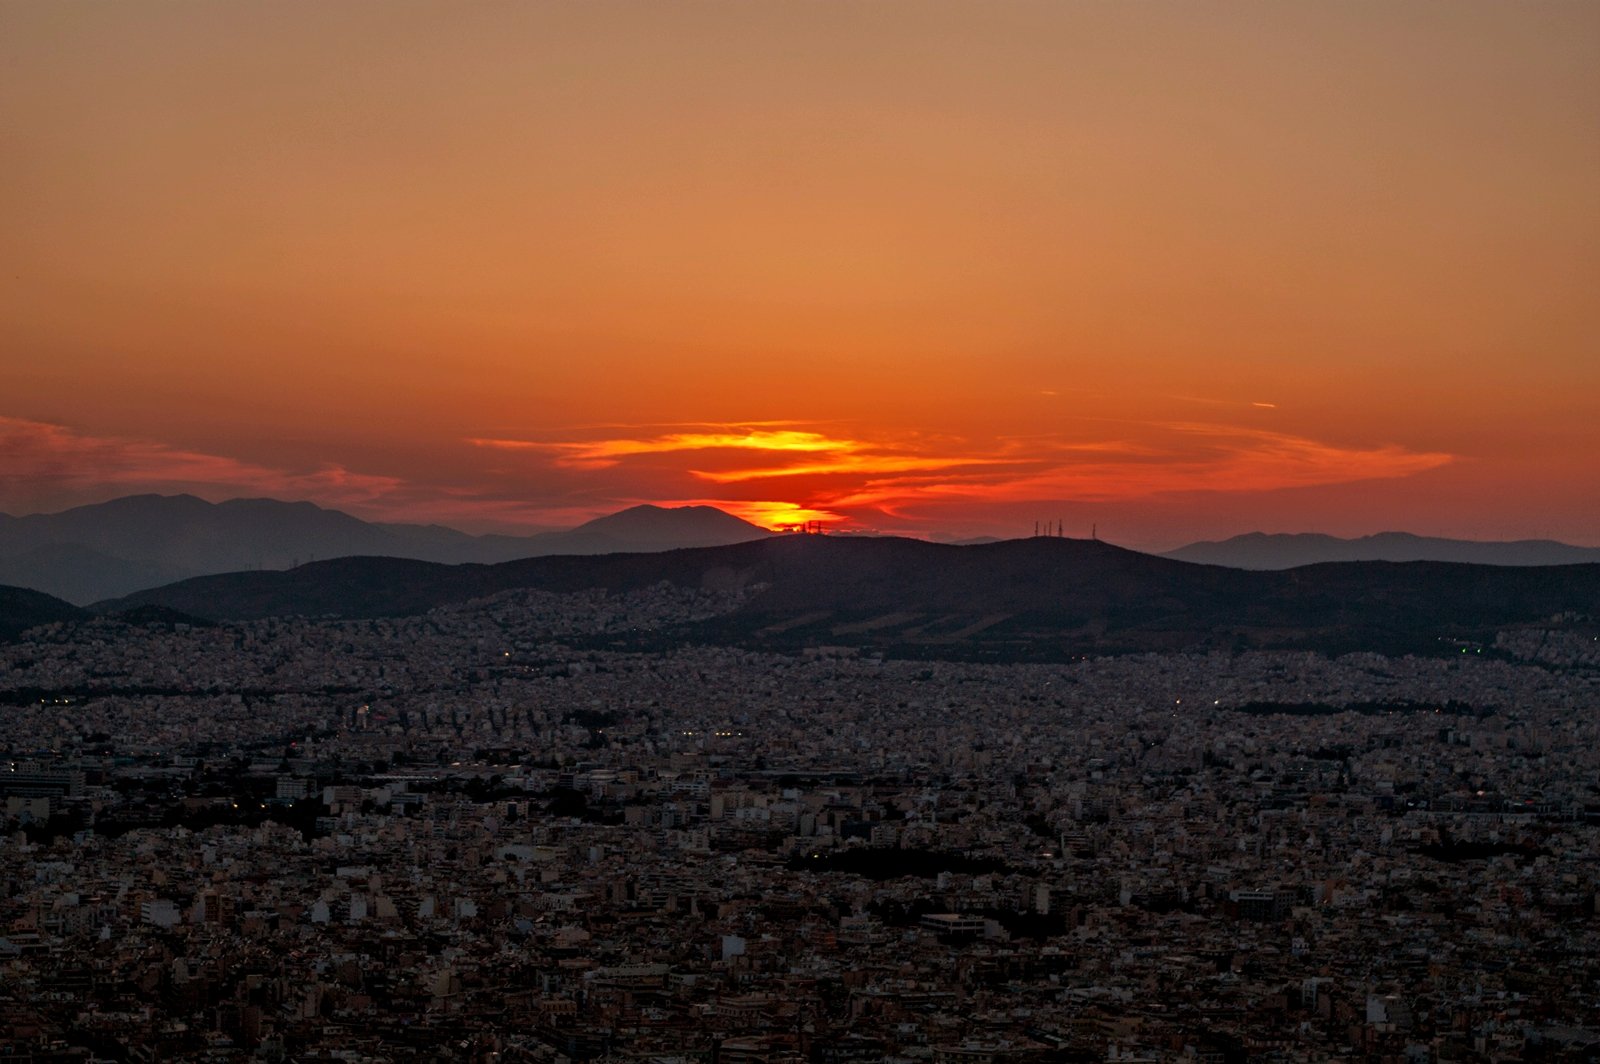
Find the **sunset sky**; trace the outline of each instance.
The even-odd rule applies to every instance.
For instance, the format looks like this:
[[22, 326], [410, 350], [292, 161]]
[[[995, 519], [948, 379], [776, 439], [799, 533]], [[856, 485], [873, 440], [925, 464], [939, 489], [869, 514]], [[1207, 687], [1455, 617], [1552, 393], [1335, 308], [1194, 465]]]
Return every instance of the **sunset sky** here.
[[795, 521], [941, 537], [1028, 534], [1039, 519], [1146, 549], [1255, 530], [1362, 534], [1391, 529], [1482, 539], [1543, 536], [1600, 546], [1600, 4], [1454, 0], [1312, 3], [933, 0], [491, 3], [0, 0], [0, 512], [42, 512], [142, 491], [307, 499], [376, 520], [438, 521], [477, 531], [561, 527], [636, 503], [710, 503], [768, 525]]

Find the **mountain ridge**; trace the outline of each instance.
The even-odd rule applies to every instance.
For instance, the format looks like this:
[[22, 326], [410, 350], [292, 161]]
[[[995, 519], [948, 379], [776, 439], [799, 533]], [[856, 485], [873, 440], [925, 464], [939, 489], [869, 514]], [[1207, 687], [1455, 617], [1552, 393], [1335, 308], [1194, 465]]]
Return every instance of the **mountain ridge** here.
[[311, 559], [347, 556], [392, 556], [447, 563], [492, 563], [533, 555], [650, 551], [733, 542], [771, 535], [768, 531], [712, 507], [667, 508], [646, 504], [603, 516], [570, 529], [519, 536], [469, 534], [446, 526], [371, 522], [305, 501], [241, 498], [212, 503], [192, 495], [141, 494], [62, 511], [0, 520], [0, 582], [32, 588], [81, 605], [194, 576], [251, 569], [283, 569]]
[[1278, 572], [1207, 566], [1131, 551], [1094, 540], [1036, 538], [965, 547], [892, 537], [867, 538], [791, 535], [733, 545], [641, 554], [535, 557], [494, 565], [449, 566], [381, 558], [336, 559], [282, 572], [235, 573], [201, 578], [95, 605], [100, 612], [155, 605], [210, 619], [250, 619], [270, 616], [357, 617], [407, 614], [517, 589], [634, 591], [664, 582], [682, 587], [744, 592], [745, 602], [731, 613], [685, 630], [672, 638], [778, 650], [837, 644], [900, 654], [1046, 661], [1082, 653], [1188, 649], [1232, 650], [1261, 647], [1429, 653], [1444, 642], [1489, 642], [1499, 626], [1545, 623], [1554, 615], [1600, 615], [1600, 565], [1512, 568], [1433, 562], [1328, 564]]
[[1223, 540], [1199, 541], [1165, 552], [1161, 556], [1199, 563], [1222, 565], [1240, 569], [1275, 570], [1331, 562], [1374, 561], [1435, 561], [1487, 565], [1527, 567], [1600, 562], [1600, 548], [1580, 547], [1551, 540], [1479, 541], [1432, 537], [1393, 531], [1346, 539], [1321, 533], [1246, 533]]

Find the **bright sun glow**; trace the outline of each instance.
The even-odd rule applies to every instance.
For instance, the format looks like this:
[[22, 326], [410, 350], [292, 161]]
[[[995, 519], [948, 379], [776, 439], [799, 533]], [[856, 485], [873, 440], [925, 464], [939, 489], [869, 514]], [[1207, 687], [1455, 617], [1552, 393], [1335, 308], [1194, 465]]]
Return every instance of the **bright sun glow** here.
[[812, 508], [793, 503], [776, 501], [720, 501], [712, 504], [745, 520], [762, 527], [780, 531], [801, 526], [810, 522], [819, 522], [826, 526], [842, 523], [845, 519], [839, 515], [826, 510]]

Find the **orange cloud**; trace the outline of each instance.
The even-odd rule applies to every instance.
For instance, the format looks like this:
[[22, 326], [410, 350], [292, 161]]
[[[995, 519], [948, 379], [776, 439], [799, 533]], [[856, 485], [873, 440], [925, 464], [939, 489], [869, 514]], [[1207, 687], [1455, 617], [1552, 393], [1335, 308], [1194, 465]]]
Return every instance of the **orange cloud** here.
[[[66, 426], [0, 415], [0, 509], [28, 511], [57, 509], [125, 494], [187, 492], [219, 499], [248, 496], [310, 501], [378, 520], [490, 522], [499, 525], [524, 526], [550, 518], [547, 509], [476, 486], [420, 484], [394, 476], [355, 471], [335, 462], [302, 469], [278, 468], [144, 439], [88, 434]], [[571, 515], [570, 524], [596, 515], [592, 506]]]
[[[950, 437], [890, 437], [759, 424], [702, 425], [667, 431], [548, 440], [471, 438], [472, 450], [497, 452], [503, 460], [443, 468], [430, 484], [331, 464], [288, 470], [146, 440], [95, 436], [48, 423], [0, 417], [0, 504], [11, 506], [47, 499], [75, 502], [134, 491], [183, 490], [215, 495], [251, 494], [310, 500], [384, 520], [433, 520], [499, 528], [572, 524], [638, 502], [708, 503], [769, 528], [818, 521], [837, 527], [923, 527], [916, 515], [928, 504], [1002, 505], [1019, 503], [1127, 501], [1196, 492], [1247, 493], [1411, 476], [1453, 461], [1451, 454], [1411, 450], [1396, 444], [1344, 445], [1286, 433], [1214, 423], [1119, 423], [1117, 438], [1070, 438], [1060, 435], [1006, 436], [977, 441]], [[715, 485], [717, 498], [701, 498], [706, 485]]]
[[779, 477], [865, 475], [946, 469], [959, 466], [1000, 464], [1006, 459], [967, 457], [938, 458], [867, 454], [863, 455], [846, 455], [826, 461], [777, 467], [765, 467], [719, 472], [692, 470], [693, 475], [712, 482], [724, 484]]
[[856, 476], [945, 469], [959, 466], [1000, 464], [1013, 459], [960, 454], [944, 456], [905, 452], [904, 446], [829, 436], [822, 433], [789, 429], [773, 430], [732, 426], [720, 431], [663, 434], [638, 438], [617, 438], [588, 441], [546, 441], [476, 438], [467, 440], [474, 446], [510, 451], [535, 451], [552, 455], [558, 464], [589, 469], [610, 468], [625, 458], [683, 452], [761, 452], [771, 457], [826, 455], [819, 460], [772, 465], [743, 466], [724, 470], [688, 469], [693, 476], [713, 483], [730, 484], [776, 477], [852, 475]]
[[1030, 441], [1038, 460], [1034, 469], [1021, 475], [976, 470], [938, 477], [873, 478], [848, 495], [833, 499], [833, 506], [886, 508], [921, 500], [958, 498], [996, 502], [1048, 500], [1103, 502], [1185, 492], [1255, 492], [1410, 476], [1454, 461], [1453, 455], [1437, 452], [1416, 452], [1391, 444], [1369, 447], [1340, 446], [1293, 435], [1214, 424], [1178, 423], [1151, 427], [1159, 443], [1077, 445], [1054, 448], [1046, 441]]
[[616, 464], [617, 460], [629, 456], [690, 451], [728, 450], [751, 450], [786, 453], [850, 452], [858, 446], [857, 441], [832, 439], [819, 433], [787, 429], [731, 428], [718, 432], [672, 433], [639, 439], [625, 438], [575, 442], [545, 442], [510, 439], [473, 438], [468, 441], [476, 446], [507, 450], [532, 450], [554, 454], [560, 463], [587, 468], [602, 468]]
[[265, 493], [293, 498], [316, 498], [338, 503], [365, 503], [380, 499], [405, 485], [399, 478], [353, 472], [334, 463], [307, 470], [276, 469], [231, 458], [176, 447], [154, 441], [86, 435], [60, 425], [0, 416], [0, 492], [6, 498], [23, 498], [77, 485], [137, 489], [212, 487]]
[[[875, 524], [877, 517], [902, 518], [918, 503], [960, 500], [981, 503], [1126, 500], [1185, 492], [1250, 492], [1408, 476], [1452, 461], [1451, 454], [1412, 451], [1398, 445], [1356, 446], [1333, 444], [1295, 435], [1229, 425], [1185, 422], [1126, 425], [1123, 439], [1069, 439], [1048, 435], [997, 438], [987, 443], [948, 438], [874, 439], [795, 430], [768, 431], [742, 426], [704, 426], [705, 431], [644, 434], [637, 437], [557, 441], [472, 441], [478, 445], [546, 454], [555, 466], [584, 468], [597, 477], [644, 483], [677, 476], [762, 493], [761, 497], [703, 500], [760, 523], [779, 526], [812, 519], [835, 524]], [[663, 456], [693, 451], [696, 465], [662, 463]], [[784, 483], [786, 499], [774, 502], [768, 493], [775, 480]], [[720, 468], [702, 468], [713, 454]]]

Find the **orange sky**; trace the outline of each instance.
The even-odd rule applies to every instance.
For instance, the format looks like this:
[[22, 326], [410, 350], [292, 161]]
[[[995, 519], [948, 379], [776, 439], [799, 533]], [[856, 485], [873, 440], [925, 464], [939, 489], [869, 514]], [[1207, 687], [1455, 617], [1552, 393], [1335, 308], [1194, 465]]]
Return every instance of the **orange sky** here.
[[796, 518], [929, 535], [1025, 534], [1042, 518], [1147, 548], [1256, 529], [1354, 534], [1394, 529], [1477, 538], [1544, 536], [1600, 545], [1600, 3], [1111, 3], [1099, 2], [359, 3], [9, 3], [0, 13], [0, 511], [24, 514], [145, 490], [307, 498], [373, 519], [443, 521], [474, 529], [561, 526], [636, 502], [711, 502], [769, 524]]

